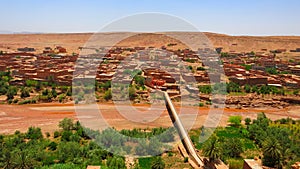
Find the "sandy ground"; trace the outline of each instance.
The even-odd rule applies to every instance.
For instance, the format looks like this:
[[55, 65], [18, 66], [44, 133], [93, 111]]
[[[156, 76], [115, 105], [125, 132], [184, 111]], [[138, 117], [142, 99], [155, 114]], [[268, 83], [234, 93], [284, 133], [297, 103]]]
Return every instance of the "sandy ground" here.
[[[36, 48], [37, 52], [42, 52], [45, 47], [49, 47], [62, 46], [67, 48], [68, 54], [74, 52], [79, 53], [78, 47], [84, 46], [88, 40], [92, 37], [93, 33], [75, 33], [73, 34], [0, 34], [0, 50], [7, 51], [14, 51], [18, 48], [23, 47], [32, 47]], [[208, 33], [204, 33], [215, 47], [223, 47], [225, 51], [248, 52], [253, 51], [258, 52], [264, 49], [270, 50], [281, 49], [285, 49], [289, 50], [297, 48], [300, 48], [300, 36], [230, 36], [222, 34]], [[152, 46], [157, 47], [166, 46], [170, 43], [178, 43], [178, 46], [174, 46], [174, 49], [180, 48], [184, 47], [177, 40], [163, 36], [156, 36], [152, 34], [143, 34], [145, 35], [131, 37], [121, 41], [117, 46], [127, 46], [131, 47], [140, 46]], [[194, 39], [193, 37], [201, 35], [198, 33], [191, 33], [183, 32], [183, 34], [193, 34], [189, 40], [189, 42], [193, 43]], [[298, 57], [299, 55], [297, 52], [296, 54]]]
[[[36, 126], [41, 127], [44, 132], [52, 132], [58, 129], [57, 125], [60, 120], [66, 117], [76, 119], [80, 119], [84, 125], [94, 129], [109, 126], [118, 129], [125, 129], [155, 127], [168, 127], [173, 125], [164, 106], [150, 109], [149, 105], [136, 105], [132, 106], [124, 105], [118, 105], [118, 107], [110, 103], [102, 103], [102, 104], [91, 106], [80, 105], [75, 107], [71, 104], [47, 104], [25, 105], [0, 105], [0, 133], [5, 134], [14, 133], [16, 129], [25, 132], [29, 126]], [[244, 118], [248, 117], [252, 118], [256, 118], [257, 113], [264, 111], [268, 117], [274, 120], [287, 117], [291, 117], [296, 119], [300, 119], [300, 114], [299, 107], [291, 107], [286, 109], [269, 109], [265, 110], [251, 109], [246, 110], [236, 109], [224, 109], [220, 121], [219, 125], [224, 127], [227, 123], [228, 117], [234, 115], [240, 115]], [[184, 124], [188, 128], [197, 128], [202, 126], [207, 119], [209, 112], [211, 116], [215, 113], [222, 113], [222, 109], [215, 109], [192, 107], [182, 107], [176, 106], [178, 113], [179, 113]]]

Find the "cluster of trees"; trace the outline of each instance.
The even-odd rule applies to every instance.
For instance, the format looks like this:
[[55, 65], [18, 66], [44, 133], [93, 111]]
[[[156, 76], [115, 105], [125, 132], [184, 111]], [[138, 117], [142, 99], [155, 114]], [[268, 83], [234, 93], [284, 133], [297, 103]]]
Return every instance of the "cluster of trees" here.
[[17, 93], [17, 88], [14, 87], [9, 85], [10, 80], [12, 79], [10, 71], [5, 71], [7, 72], [0, 72], [0, 93], [1, 95], [5, 95], [7, 96], [7, 100], [13, 101], [12, 100]]
[[200, 71], [204, 71], [207, 70], [203, 67], [197, 67], [197, 70]]
[[239, 138], [243, 135], [238, 133], [240, 132], [232, 128], [228, 128], [227, 130], [223, 130], [219, 129], [219, 133], [215, 133], [205, 142], [200, 147], [202, 151], [204, 156], [208, 157], [210, 161], [214, 161], [220, 159], [224, 160], [226, 163], [229, 159], [236, 158], [240, 158], [242, 153], [246, 150], [245, 143], [246, 145], [249, 141], [241, 138]]
[[[269, 74], [274, 75], [278, 75], [279, 73], [283, 73], [283, 74], [286, 72], [280, 72], [274, 67], [270, 67], [272, 68], [266, 68], [265, 71], [266, 72]], [[240, 65], [245, 67], [245, 71], [246, 70], [248, 71], [252, 69], [252, 65], [244, 64]]]
[[159, 156], [155, 157], [152, 161], [151, 165], [151, 169], [164, 169], [165, 168], [165, 164], [161, 157]]
[[[280, 125], [274, 126], [273, 122], [269, 119], [263, 113], [258, 115], [257, 119], [252, 122], [249, 126], [248, 124], [247, 129], [249, 132], [249, 137], [262, 149], [263, 155], [263, 164], [270, 167], [282, 168], [282, 167], [292, 163], [300, 159], [300, 147], [299, 149], [300, 141], [299, 134], [291, 129]], [[300, 122], [293, 121], [289, 124], [295, 123], [294, 126], [299, 126]], [[278, 120], [281, 121], [289, 121], [287, 120]]]
[[[4, 72], [0, 72], [0, 95], [6, 95], [8, 104], [14, 103], [23, 104], [35, 103], [38, 101], [52, 101], [52, 99], [54, 99], [58, 97], [60, 102], [61, 102], [67, 97], [65, 96], [70, 96], [72, 95], [72, 91], [71, 87], [67, 86], [57, 86], [53, 79], [53, 77], [48, 77], [48, 81], [47, 82], [43, 82], [34, 80], [26, 80], [24, 86], [16, 86], [9, 84], [12, 79], [12, 77], [10, 71], [6, 71]], [[31, 95], [34, 92], [39, 93], [39, 96], [30, 99]], [[60, 90], [60, 92], [57, 91], [58, 87]], [[18, 95], [19, 99], [15, 97]]]
[[252, 69], [252, 65], [244, 64], [240, 65], [243, 66], [244, 66], [245, 70], [250, 71]]
[[[95, 138], [97, 142], [101, 144], [101, 146], [106, 148], [113, 152], [118, 152], [118, 154], [133, 154], [143, 156], [154, 155], [161, 154], [165, 149], [169, 148], [167, 143], [173, 142], [174, 140], [175, 130], [173, 129], [156, 128], [149, 130], [145, 129], [145, 130], [140, 129], [126, 130], [122, 130], [119, 132], [113, 129], [114, 128], [109, 128], [97, 134]], [[136, 145], [134, 146], [126, 146], [128, 145]]]
[[227, 57], [231, 57], [231, 55], [229, 53], [225, 52], [221, 52], [221, 58]]
[[[41, 168], [39, 169], [48, 168], [59, 168], [74, 169], [86, 168], [87, 165], [96, 165], [103, 166], [100, 168], [114, 168], [119, 169], [126, 168], [124, 157], [115, 155], [109, 152], [90, 138], [95, 136], [96, 140], [102, 139], [100, 144], [114, 144], [114, 146], [119, 144], [124, 146], [125, 142], [129, 141], [121, 138], [123, 133], [133, 137], [150, 137], [153, 135], [160, 134], [167, 130], [162, 128], [152, 129], [150, 131], [151, 135], [145, 130], [138, 129], [132, 130], [122, 130], [120, 133], [111, 128], [103, 131], [102, 132], [85, 129], [81, 126], [79, 122], [74, 122], [70, 119], [66, 118], [59, 122], [60, 130], [55, 131], [53, 134], [47, 133], [43, 134], [40, 128], [36, 127], [30, 127], [26, 133], [22, 133], [17, 131], [12, 135], [0, 135], [0, 168]], [[164, 163], [160, 157], [156, 157], [152, 162], [151, 166], [147, 166], [155, 169], [164, 168]], [[145, 142], [144, 146], [153, 144], [157, 146], [157, 142], [151, 142], [151, 144]], [[143, 152], [145, 150], [141, 147], [137, 147], [139, 152]], [[153, 151], [157, 151], [155, 146], [152, 150], [147, 147], [147, 150]], [[140, 168], [138, 164], [132, 167], [136, 169]], [[109, 147], [104, 145], [106, 149]]]
[[66, 119], [59, 123], [61, 127], [63, 127], [61, 131], [57, 131], [52, 138], [48, 132], [45, 139], [40, 128], [34, 127], [30, 127], [26, 133], [22, 133], [17, 130], [14, 135], [5, 136], [1, 135], [0, 138], [0, 168], [50, 168], [84, 168], [88, 165], [104, 165], [102, 160], [104, 159], [117, 158], [98, 146], [97, 144], [91, 141], [86, 137], [82, 135], [83, 131], [79, 124], [80, 123], [73, 123], [71, 119]]
[[230, 82], [226, 84], [226, 89], [228, 93], [236, 92], [235, 93], [241, 92], [241, 86], [239, 84], [232, 82]]
[[240, 85], [237, 84], [232, 82], [228, 82], [230, 83], [217, 83], [213, 85], [204, 85], [198, 86], [199, 92], [205, 94], [211, 94], [212, 92], [216, 93], [223, 94], [234, 92], [241, 92], [241, 88]]
[[108, 82], [100, 83], [96, 82], [96, 91], [97, 89], [105, 91], [109, 89], [110, 87], [111, 89], [111, 81], [106, 81]]
[[127, 69], [126, 68], [123, 72], [124, 75], [128, 75], [132, 78], [133, 78], [138, 75], [142, 75], [142, 71], [138, 69], [131, 70]]
[[[112, 85], [111, 81], [101, 82], [96, 82], [92, 84], [85, 83], [84, 85], [81, 81], [77, 81], [73, 83], [75, 83], [74, 92], [75, 103], [77, 103], [83, 100], [84, 99], [86, 94], [89, 94], [96, 91], [96, 98], [98, 99], [102, 98], [107, 101], [111, 100], [113, 98], [112, 91]], [[142, 75], [142, 71], [140, 70], [131, 70], [127, 69], [123, 71], [124, 76], [128, 76], [134, 80], [131, 84], [125, 84], [119, 83], [121, 84], [114, 83], [113, 85], [114, 89], [117, 98], [129, 98], [130, 100], [134, 100], [137, 96], [136, 90], [144, 90], [146, 89], [145, 84], [145, 79]]]
[[[134, 83], [127, 85], [129, 84], [114, 84], [115, 89], [118, 90], [117, 88], [119, 88], [120, 92], [116, 94], [119, 94], [120, 96], [119, 97], [127, 98], [127, 96], [130, 100], [134, 100], [137, 96], [136, 91], [139, 90], [144, 90], [146, 89], [145, 84], [145, 79], [142, 75], [141, 77], [142, 71], [138, 70], [133, 70], [133, 71], [126, 69], [123, 73], [133, 78], [134, 82]], [[111, 100], [112, 98], [111, 81], [106, 81], [108, 82], [96, 84], [96, 91], [100, 92], [98, 93], [103, 93], [103, 99], [107, 101]]]
[[151, 138], [151, 137], [159, 135], [164, 142], [170, 142], [174, 141], [174, 137], [175, 129], [173, 128], [166, 128], [158, 127], [160, 128], [144, 129], [138, 129], [136, 128], [132, 130], [128, 130], [124, 129], [120, 131], [120, 133], [126, 136], [136, 138]]
[[285, 95], [286, 91], [284, 89], [280, 89], [274, 86], [263, 85], [261, 86], [251, 86], [247, 84], [243, 87], [243, 88], [246, 93], [250, 93], [265, 94], [270, 94], [281, 95]]
[[273, 68], [266, 68], [266, 70], [265, 70], [268, 74], [275, 75], [279, 74], [279, 73], [275, 67], [271, 67]]
[[[252, 86], [247, 84], [243, 86], [240, 86], [239, 84], [232, 82], [230, 82], [225, 84], [219, 83], [217, 83], [213, 85], [204, 85], [198, 86], [200, 94], [201, 93], [205, 94], [209, 94], [213, 93], [211, 92], [224, 94], [229, 93], [243, 93], [241, 92], [249, 93], [266, 94], [284, 95], [288, 92], [282, 88], [278, 88], [274, 86], [265, 85], [259, 86], [256, 85]], [[300, 91], [296, 90], [292, 93], [296, 96], [299, 92]]]
[[188, 58], [186, 59], [185, 60], [185, 61], [191, 63], [195, 63], [195, 60], [193, 59]]
[[[264, 113], [260, 113], [256, 119], [252, 121], [248, 118], [245, 119], [246, 127], [241, 124], [242, 121], [240, 116], [230, 117], [229, 121], [232, 127], [217, 129], [211, 137], [199, 147], [202, 149], [203, 154], [213, 161], [217, 159], [221, 159], [227, 162], [231, 159], [240, 159], [244, 151], [249, 150], [258, 151], [262, 153], [262, 159], [263, 165], [270, 167], [281, 168], [292, 165], [295, 162], [300, 160], [300, 140], [299, 127], [300, 121], [294, 121], [290, 119], [283, 119], [273, 122], [266, 117]], [[286, 127], [293, 125], [290, 128]], [[283, 123], [287, 125], [283, 126]]]
[[141, 87], [143, 87], [145, 84], [145, 78], [144, 77], [140, 75], [136, 75], [134, 78], [135, 84]]

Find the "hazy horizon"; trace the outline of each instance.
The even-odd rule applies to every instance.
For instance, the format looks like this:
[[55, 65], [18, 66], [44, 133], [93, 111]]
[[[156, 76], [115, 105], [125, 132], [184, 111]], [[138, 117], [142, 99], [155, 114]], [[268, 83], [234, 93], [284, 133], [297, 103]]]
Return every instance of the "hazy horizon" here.
[[[31, 35], [48, 34], [86, 34], [103, 33], [132, 33], [130, 32], [121, 32], [123, 31], [117, 32], [29, 32], [25, 31], [19, 32], [1, 31], [0, 29], [0, 35]], [[198, 32], [201, 33], [207, 33], [223, 35], [232, 36], [241, 36], [258, 37], [282, 37], [280, 36], [287, 37], [299, 37], [300, 35], [279, 35], [281, 34], [275, 35], [246, 35], [242, 34], [238, 35], [229, 34], [216, 32], [210, 32], [204, 31], [206, 32]], [[152, 33], [166, 33], [164, 32], [149, 32]], [[139, 33], [150, 33], [148, 32], [136, 32]], [[172, 32], [181, 32], [179, 31], [169, 31]], [[190, 32], [188, 31], [181, 31], [184, 32]]]

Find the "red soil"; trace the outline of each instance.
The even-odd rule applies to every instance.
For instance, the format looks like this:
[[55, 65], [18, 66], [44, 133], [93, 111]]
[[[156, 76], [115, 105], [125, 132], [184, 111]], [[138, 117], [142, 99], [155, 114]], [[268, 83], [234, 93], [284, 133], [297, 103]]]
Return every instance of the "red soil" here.
[[[58, 129], [57, 125], [59, 121], [66, 117], [70, 118], [77, 119], [77, 115], [73, 104], [38, 104], [34, 105], [0, 105], [0, 133], [10, 134], [15, 132], [15, 130], [26, 131], [28, 127], [33, 126], [41, 127], [44, 132], [52, 132]], [[153, 127], [167, 127], [172, 125], [171, 121], [166, 110], [163, 110], [159, 117], [148, 123], [139, 123], [128, 120], [120, 114], [112, 103], [103, 103], [99, 105], [101, 113], [106, 122], [117, 129], [125, 129]], [[288, 117], [300, 119], [300, 114], [297, 107], [292, 107], [285, 109], [273, 109], [263, 110], [251, 109], [247, 110], [237, 109], [224, 109], [222, 118], [219, 125], [223, 126], [227, 124], [228, 117], [234, 115], [240, 115], [244, 117], [256, 118], [257, 113], [264, 111], [272, 120]], [[203, 126], [210, 108], [184, 107], [190, 112], [195, 115], [198, 110], [198, 115], [195, 122], [192, 126], [194, 128]], [[142, 118], [143, 116], [147, 116], [147, 109], [150, 105], [134, 105], [134, 107], [140, 111], [136, 118]], [[93, 123], [96, 119], [91, 118], [91, 123]], [[177, 109], [181, 108], [178, 105]]]

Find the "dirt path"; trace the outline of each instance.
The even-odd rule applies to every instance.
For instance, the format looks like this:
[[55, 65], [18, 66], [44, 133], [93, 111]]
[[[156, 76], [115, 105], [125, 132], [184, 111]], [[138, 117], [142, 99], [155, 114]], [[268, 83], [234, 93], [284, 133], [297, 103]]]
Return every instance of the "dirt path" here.
[[[33, 126], [41, 127], [44, 132], [52, 132], [57, 129], [58, 122], [65, 117], [76, 119], [88, 119], [91, 124], [97, 125], [97, 115], [89, 114], [76, 113], [74, 105], [70, 104], [36, 104], [34, 105], [0, 105], [0, 133], [4, 133], [6, 134], [15, 132], [15, 130], [26, 131], [28, 127]], [[103, 118], [109, 125], [114, 127], [117, 129], [125, 129], [155, 127], [163, 126], [164, 127], [173, 126], [166, 111], [163, 106], [149, 111], [149, 105], [136, 105], [132, 106], [122, 105], [117, 108], [111, 103], [103, 103], [98, 105], [100, 111]], [[227, 124], [228, 117], [234, 115], [240, 115], [244, 117], [256, 118], [257, 113], [264, 111], [272, 120], [288, 117], [300, 119], [300, 112], [297, 106], [284, 109], [269, 109], [265, 110], [251, 109], [224, 109], [222, 118], [219, 125], [223, 126]], [[201, 127], [204, 123], [209, 112], [209, 108], [187, 107], [180, 108], [177, 104], [176, 108], [180, 114], [183, 121], [189, 122], [193, 122], [192, 125], [193, 128]], [[91, 112], [92, 109], [84, 106], [78, 106], [75, 108], [81, 112]], [[134, 119], [127, 118], [128, 113], [130, 115], [134, 115]], [[119, 113], [121, 110], [122, 114]]]

